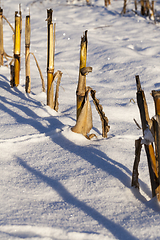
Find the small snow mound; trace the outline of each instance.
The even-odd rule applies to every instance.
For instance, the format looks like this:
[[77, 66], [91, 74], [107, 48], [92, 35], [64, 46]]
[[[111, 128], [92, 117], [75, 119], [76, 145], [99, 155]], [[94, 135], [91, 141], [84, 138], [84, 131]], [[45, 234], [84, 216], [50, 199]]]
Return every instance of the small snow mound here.
[[19, 85], [18, 84], [17, 88], [20, 92], [25, 93], [25, 90], [23, 86]]
[[59, 116], [59, 113], [58, 113], [53, 109], [48, 106], [44, 106], [44, 108], [49, 115], [55, 116]]
[[81, 240], [107, 240], [111, 239], [101, 234], [88, 233], [72, 232], [68, 232], [64, 230], [59, 228], [39, 227], [32, 226], [26, 225], [15, 225], [9, 226], [11, 225], [7, 225], [5, 226], [1, 226], [0, 229], [4, 233], [11, 235], [17, 239], [28, 238], [26, 239], [32, 238], [41, 239], [45, 239], [52, 240], [50, 239], [65, 240], [76, 240], [74, 239]]
[[132, 45], [131, 45], [126, 46], [130, 49], [134, 50], [134, 46]]
[[67, 138], [69, 140], [73, 142], [75, 143], [73, 144], [80, 145], [88, 145], [92, 142], [86, 138], [86, 137], [81, 134], [73, 132], [71, 129], [73, 127], [67, 126], [65, 126], [62, 130], [62, 132], [63, 136]]
[[144, 139], [142, 139], [142, 142], [141, 140], [142, 144], [154, 143], [152, 142], [154, 142], [154, 138], [150, 130], [147, 128], [146, 130], [145, 128], [144, 135]]
[[144, 132], [144, 139], [150, 141], [150, 142], [154, 142], [154, 138], [150, 130], [147, 128]]

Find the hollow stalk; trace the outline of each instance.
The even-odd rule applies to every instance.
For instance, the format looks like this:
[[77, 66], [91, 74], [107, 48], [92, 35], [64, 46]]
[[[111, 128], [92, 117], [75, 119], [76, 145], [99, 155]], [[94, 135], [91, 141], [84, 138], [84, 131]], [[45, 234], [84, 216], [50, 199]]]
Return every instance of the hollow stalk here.
[[17, 13], [19, 12], [15, 12], [15, 27], [14, 44], [14, 75], [15, 73], [14, 85], [17, 86], [19, 85], [20, 69], [20, 56], [21, 40], [21, 18], [19, 14]]
[[31, 30], [30, 25], [30, 15], [28, 15], [27, 17], [26, 15], [25, 31], [25, 62], [26, 78], [26, 86], [25, 88], [27, 93], [30, 93], [31, 89], [31, 84], [30, 69], [30, 34]]
[[52, 14], [52, 10], [50, 9], [51, 10], [47, 10], [48, 18], [48, 39], [47, 56], [47, 105], [48, 105], [52, 108], [54, 108], [54, 104], [53, 97], [54, 93], [53, 82], [54, 64], [54, 42], [53, 31]]

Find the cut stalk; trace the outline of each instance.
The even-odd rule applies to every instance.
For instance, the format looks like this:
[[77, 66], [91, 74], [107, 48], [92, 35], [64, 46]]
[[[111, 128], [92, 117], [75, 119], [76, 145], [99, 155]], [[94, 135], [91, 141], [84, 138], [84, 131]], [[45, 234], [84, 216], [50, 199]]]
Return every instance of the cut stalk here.
[[22, 17], [21, 4], [19, 4], [19, 8], [20, 22], [20, 33], [22, 33]]
[[124, 4], [122, 12], [124, 15], [126, 12], [127, 0], [124, 0]]
[[[144, 132], [148, 127], [150, 130], [151, 122], [152, 122], [149, 117], [148, 109], [146, 100], [144, 92], [141, 87], [139, 76], [136, 76], [137, 92], [137, 103], [139, 108], [141, 120], [142, 125], [143, 135], [144, 136]], [[151, 182], [152, 194], [153, 198], [156, 194], [156, 189], [158, 186], [157, 179], [157, 175], [155, 167], [156, 166], [155, 157], [154, 153], [153, 144], [149, 143], [150, 144], [144, 144], [145, 149], [147, 157], [149, 170], [150, 178]]]
[[105, 6], [106, 7], [111, 4], [110, 0], [104, 0]]
[[30, 93], [31, 89], [31, 84], [30, 69], [30, 53], [29, 55], [30, 51], [30, 31], [31, 33], [30, 24], [30, 15], [28, 15], [27, 17], [26, 15], [25, 31], [25, 60], [26, 76], [26, 86], [25, 88], [27, 93]]
[[145, 7], [144, 0], [142, 0], [140, 1], [141, 5], [141, 14], [144, 15], [145, 15]]
[[76, 93], [77, 97], [77, 121], [78, 119], [78, 118], [84, 105], [85, 101], [86, 85], [86, 76], [84, 75], [82, 75], [81, 70], [82, 68], [86, 67], [87, 53], [87, 31], [85, 31], [85, 35], [81, 38], [81, 43], [80, 56], [80, 60], [79, 75], [79, 79]]
[[47, 43], [47, 70], [49, 66], [49, 48], [50, 34], [50, 25], [52, 22], [52, 14], [53, 10], [52, 9], [48, 9], [47, 12], [47, 32], [48, 36]]
[[[156, 158], [157, 165], [158, 179], [160, 184], [160, 91], [152, 91], [152, 95], [154, 100], [155, 106], [155, 108], [156, 116], [153, 121], [154, 123], [155, 139]], [[159, 186], [156, 190], [158, 201], [160, 201], [160, 188]]]
[[[55, 43], [53, 35], [53, 31], [52, 14], [52, 9], [48, 10], [47, 9], [48, 31], [48, 38], [47, 57], [47, 105], [48, 105], [52, 108], [54, 108], [54, 103], [53, 99], [54, 91], [53, 81], [54, 65], [54, 52], [55, 46], [54, 48]], [[55, 30], [54, 31], [55, 33]]]
[[3, 43], [3, 10], [4, 9], [0, 8], [0, 66], [4, 65], [3, 64], [3, 56], [4, 52]]
[[154, 14], [154, 1], [152, 1], [151, 6], [151, 19], [152, 17], [155, 21]]
[[137, 0], [134, 1], [135, 5], [135, 12], [137, 15]]
[[149, 16], [149, 12], [150, 6], [149, 0], [146, 0], [146, 4], [145, 2], [146, 8], [145, 6], [146, 11], [146, 15]]
[[135, 140], [135, 159], [133, 169], [132, 177], [132, 181], [131, 186], [132, 186], [139, 189], [138, 174], [139, 176], [138, 169], [138, 168], [140, 160], [141, 149], [142, 147], [141, 140], [143, 139], [139, 138], [138, 140]]
[[14, 81], [14, 85], [17, 86], [19, 85], [20, 69], [20, 56], [21, 40], [21, 18], [19, 14], [17, 13], [19, 12], [15, 12], [15, 27], [14, 44], [14, 75], [15, 73], [14, 79], [15, 77]]

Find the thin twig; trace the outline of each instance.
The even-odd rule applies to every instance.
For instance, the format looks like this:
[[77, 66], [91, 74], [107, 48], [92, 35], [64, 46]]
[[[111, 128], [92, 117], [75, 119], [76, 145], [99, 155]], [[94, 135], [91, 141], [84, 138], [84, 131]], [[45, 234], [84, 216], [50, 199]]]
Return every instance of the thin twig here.
[[142, 129], [138, 123], [135, 119], [133, 119], [136, 124], [138, 128], [138, 129]]
[[[41, 79], [42, 83], [42, 91], [45, 92], [45, 85], [43, 76], [40, 68], [37, 60], [34, 54], [35, 53], [30, 52], [29, 54], [32, 54], [35, 60], [37, 67], [38, 68]], [[29, 55], [28, 54], [28, 56], [29, 56]]]
[[4, 15], [3, 16], [3, 17], [9, 25], [11, 28], [14, 34], [15, 31], [13, 27]]

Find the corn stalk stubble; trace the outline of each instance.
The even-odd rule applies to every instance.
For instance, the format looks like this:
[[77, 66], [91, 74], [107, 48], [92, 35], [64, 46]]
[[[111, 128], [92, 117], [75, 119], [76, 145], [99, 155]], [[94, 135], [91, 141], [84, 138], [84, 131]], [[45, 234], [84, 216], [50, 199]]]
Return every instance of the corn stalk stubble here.
[[[144, 137], [144, 132], [148, 127], [150, 131], [151, 130], [152, 124], [152, 122], [149, 117], [148, 109], [146, 100], [144, 92], [141, 87], [139, 76], [137, 74], [136, 78], [137, 90], [137, 102], [140, 114], [142, 126], [143, 135]], [[148, 144], [144, 144], [145, 149], [147, 157], [149, 172], [151, 184], [152, 192], [152, 194], [153, 198], [156, 194], [156, 189], [158, 185], [156, 174], [156, 170], [155, 167], [156, 165], [154, 151], [152, 142]]]
[[[158, 174], [157, 174], [158, 176], [157, 177], [160, 184], [160, 91], [152, 91], [152, 95], [154, 100], [155, 106], [155, 111], [156, 115], [153, 119], [154, 133], [155, 146], [156, 158], [156, 163], [157, 163], [156, 167]], [[159, 202], [160, 200], [160, 185], [159, 185], [156, 190], [157, 198]]]
[[21, 18], [18, 13], [19, 12], [15, 12], [15, 28], [14, 45], [14, 85], [17, 86], [19, 85], [20, 71], [20, 56], [21, 40]]
[[86, 76], [84, 75], [82, 75], [81, 70], [82, 69], [86, 67], [87, 55], [87, 31], [85, 31], [85, 33], [81, 39], [80, 57], [80, 62], [79, 73], [79, 77], [77, 89], [76, 93], [77, 99], [77, 121], [78, 119], [80, 114], [85, 103], [86, 86]]
[[31, 84], [30, 69], [30, 35], [31, 31], [30, 24], [30, 16], [26, 16], [25, 29], [25, 62], [26, 78], [26, 83], [25, 88], [27, 93], [30, 93], [31, 89]]

